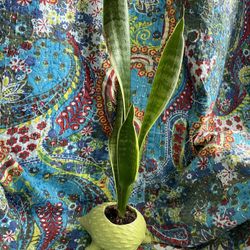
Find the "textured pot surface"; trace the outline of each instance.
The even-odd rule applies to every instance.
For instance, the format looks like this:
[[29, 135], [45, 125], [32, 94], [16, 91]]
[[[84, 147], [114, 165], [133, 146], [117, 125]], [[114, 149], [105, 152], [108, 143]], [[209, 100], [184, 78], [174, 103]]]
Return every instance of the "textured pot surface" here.
[[105, 203], [92, 209], [90, 213], [80, 219], [80, 222], [87, 231], [88, 231], [92, 238], [92, 243], [86, 250], [96, 250], [100, 249], [109, 250], [136, 250], [142, 242], [149, 242], [149, 236], [146, 236], [147, 229], [145, 220], [139, 211], [133, 208], [136, 212], [137, 216], [136, 220], [129, 224], [123, 225], [118, 225], [114, 224], [108, 220], [104, 213], [106, 207], [115, 204], [111, 202], [109, 203]]

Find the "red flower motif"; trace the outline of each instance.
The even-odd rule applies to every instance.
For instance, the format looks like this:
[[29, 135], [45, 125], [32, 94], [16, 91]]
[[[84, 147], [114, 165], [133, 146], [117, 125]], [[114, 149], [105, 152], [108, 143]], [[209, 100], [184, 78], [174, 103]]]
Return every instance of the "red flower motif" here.
[[36, 140], [40, 138], [41, 137], [40, 133], [36, 132], [35, 132], [31, 134], [30, 137], [31, 139]]
[[236, 122], [240, 122], [240, 120], [241, 120], [239, 116], [235, 116], [234, 119]]
[[236, 128], [241, 131], [243, 129], [241, 125], [239, 124], [237, 124]]
[[7, 134], [10, 135], [14, 135], [16, 132], [17, 134], [18, 128], [14, 127], [11, 127], [13, 128], [9, 128], [7, 131]]
[[232, 121], [228, 120], [226, 120], [226, 124], [229, 126], [231, 126], [232, 125]]
[[29, 137], [26, 135], [22, 136], [19, 138], [19, 140], [21, 143], [25, 143], [29, 141]]
[[33, 151], [36, 149], [37, 145], [33, 143], [31, 145], [30, 143], [27, 147], [28, 150]]
[[90, 126], [86, 126], [86, 128], [85, 126], [81, 132], [82, 135], [85, 136], [91, 135], [93, 132], [93, 128]]
[[198, 167], [202, 170], [203, 170], [207, 167], [208, 161], [208, 159], [206, 158], [201, 158], [198, 162]]
[[180, 152], [181, 150], [181, 146], [178, 144], [174, 144], [173, 149], [175, 152]]
[[32, 47], [32, 43], [27, 41], [25, 43], [24, 41], [21, 45], [21, 48], [25, 50], [30, 50]]
[[29, 129], [28, 127], [22, 126], [24, 127], [19, 128], [18, 133], [19, 134], [24, 134], [28, 133]]
[[94, 64], [96, 62], [96, 58], [94, 54], [92, 52], [87, 58], [88, 61], [92, 64]]
[[45, 121], [42, 122], [37, 125], [37, 129], [42, 130], [47, 126], [45, 125], [47, 125]]
[[199, 67], [196, 71], [195, 69], [195, 74], [196, 72], [197, 76], [201, 76], [202, 72], [202, 69], [200, 68]]
[[174, 141], [180, 144], [182, 143], [183, 139], [183, 137], [182, 136], [178, 134], [174, 134]]
[[13, 48], [9, 46], [10, 47], [5, 47], [4, 49], [4, 53], [6, 53], [8, 57], [14, 56], [19, 54], [19, 51], [15, 48]]
[[19, 156], [20, 158], [25, 159], [29, 156], [29, 152], [25, 151], [24, 151], [20, 153]]
[[186, 130], [186, 126], [185, 128], [184, 124], [180, 123], [181, 124], [177, 124], [176, 123], [175, 128], [177, 132], [182, 133]]
[[8, 139], [6, 144], [12, 146], [17, 142], [17, 139], [14, 137], [10, 137], [10, 139]]
[[85, 147], [84, 146], [81, 150], [81, 156], [87, 156], [91, 154], [94, 150], [94, 149], [89, 146]]
[[22, 148], [20, 145], [15, 145], [17, 146], [12, 147], [11, 152], [16, 153], [20, 152]]
[[217, 119], [217, 122], [220, 127], [222, 125], [222, 121], [219, 119]]

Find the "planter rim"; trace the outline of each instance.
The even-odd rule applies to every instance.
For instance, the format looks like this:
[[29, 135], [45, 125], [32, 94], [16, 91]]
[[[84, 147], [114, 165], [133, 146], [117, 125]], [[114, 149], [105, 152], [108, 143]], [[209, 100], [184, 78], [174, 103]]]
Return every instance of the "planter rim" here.
[[110, 221], [105, 214], [105, 211], [106, 207], [117, 204], [117, 202], [105, 202], [98, 206], [101, 206], [102, 208], [103, 215], [106, 221], [107, 222], [111, 225], [113, 226], [120, 227], [124, 227], [132, 225], [136, 223], [137, 223], [138, 219], [139, 219], [138, 216], [142, 216], [138, 210], [132, 206], [128, 205], [130, 208], [136, 212], [136, 216], [137, 216], [133, 222], [125, 224], [119, 225], [120, 224], [116, 224]]

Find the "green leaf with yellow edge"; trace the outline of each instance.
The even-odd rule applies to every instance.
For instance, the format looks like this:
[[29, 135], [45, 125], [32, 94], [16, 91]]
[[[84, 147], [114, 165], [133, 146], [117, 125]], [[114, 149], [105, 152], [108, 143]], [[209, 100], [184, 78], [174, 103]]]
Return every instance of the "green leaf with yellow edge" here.
[[103, 21], [104, 33], [105, 39], [110, 57], [111, 63], [114, 69], [119, 82], [123, 101], [124, 115], [125, 116], [128, 110], [130, 103], [130, 39], [129, 24], [128, 5], [127, 0], [104, 0], [103, 15]]
[[113, 125], [113, 128], [112, 133], [109, 139], [108, 145], [109, 153], [109, 157], [112, 169], [114, 179], [115, 183], [117, 198], [118, 199], [120, 192], [119, 180], [118, 176], [117, 157], [117, 152], [118, 134], [120, 129], [123, 122], [123, 109], [121, 108], [123, 103], [121, 95], [120, 87], [118, 85], [117, 94], [117, 105], [115, 121]]
[[131, 105], [127, 116], [125, 121], [122, 125], [119, 132], [118, 139], [117, 151], [118, 161], [117, 160], [118, 166], [118, 179], [121, 190], [120, 198], [118, 196], [118, 208], [122, 215], [126, 211], [126, 207], [131, 191], [131, 186], [135, 181], [137, 176], [139, 165], [139, 148], [137, 134], [134, 125], [134, 116], [135, 114], [133, 105]]
[[139, 137], [139, 144], [140, 150], [141, 152], [147, 135], [151, 128], [154, 124], [163, 111], [170, 100], [177, 86], [178, 81], [182, 63], [184, 47], [184, 39], [183, 35], [184, 29], [184, 19], [182, 18], [178, 23], [174, 31], [168, 40], [166, 44], [158, 66], [146, 108], [143, 122], [140, 130]]

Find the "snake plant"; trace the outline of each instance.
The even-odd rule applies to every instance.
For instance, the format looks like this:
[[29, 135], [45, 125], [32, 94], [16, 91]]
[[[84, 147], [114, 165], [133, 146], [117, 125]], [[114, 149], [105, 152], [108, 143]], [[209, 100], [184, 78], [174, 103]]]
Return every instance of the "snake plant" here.
[[104, 31], [104, 35], [110, 57], [111, 64], [116, 74], [119, 84], [117, 98], [116, 117], [113, 126], [113, 130], [109, 140], [109, 154], [116, 188], [118, 212], [121, 217], [124, 217], [129, 198], [138, 172], [140, 160], [147, 135], [152, 127], [163, 111], [170, 100], [176, 88], [181, 68], [184, 48], [184, 39], [183, 37], [184, 23], [183, 17], [178, 23], [175, 29], [164, 47], [152, 86], [139, 134], [137, 134], [134, 125], [134, 115], [135, 117], [134, 107], [130, 99], [130, 45], [129, 16], [127, 0], [104, 0], [103, 19]]

